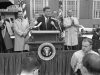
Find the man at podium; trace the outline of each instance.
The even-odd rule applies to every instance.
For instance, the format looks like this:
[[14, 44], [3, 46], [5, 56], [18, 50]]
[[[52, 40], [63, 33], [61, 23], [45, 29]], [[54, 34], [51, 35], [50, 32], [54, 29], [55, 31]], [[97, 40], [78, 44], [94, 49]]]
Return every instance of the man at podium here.
[[51, 17], [51, 11], [49, 7], [44, 7], [43, 10], [44, 14], [43, 12], [43, 16], [42, 14], [37, 20], [37, 25], [36, 23], [37, 27], [39, 27], [40, 30], [57, 30], [58, 29], [57, 26], [58, 23]]

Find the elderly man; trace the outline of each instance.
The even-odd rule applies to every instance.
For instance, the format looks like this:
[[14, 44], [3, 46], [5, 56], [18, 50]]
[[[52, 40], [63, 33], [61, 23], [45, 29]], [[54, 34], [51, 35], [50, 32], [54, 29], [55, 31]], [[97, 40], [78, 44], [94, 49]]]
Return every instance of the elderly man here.
[[74, 72], [78, 74], [79, 75], [80, 75], [80, 71], [82, 62], [82, 60], [85, 54], [89, 53], [93, 53], [97, 55], [100, 55], [98, 53], [92, 50], [92, 40], [88, 38], [84, 38], [86, 39], [83, 39], [82, 44], [82, 50], [76, 51], [73, 55], [71, 59], [71, 66]]
[[18, 51], [29, 50], [29, 48], [27, 44], [25, 44], [26, 39], [27, 40], [29, 29], [29, 24], [28, 20], [24, 19], [23, 16], [23, 12], [22, 11], [18, 11], [18, 20], [17, 18], [14, 22], [14, 26], [13, 29], [14, 27], [15, 37], [15, 42], [14, 51]]
[[79, 22], [77, 18], [72, 16], [72, 10], [68, 10], [68, 17], [64, 19], [65, 35], [65, 40], [64, 38], [65, 42], [66, 47], [67, 45], [68, 50], [76, 50], [77, 49], [78, 41], [78, 30], [77, 30], [79, 27]]

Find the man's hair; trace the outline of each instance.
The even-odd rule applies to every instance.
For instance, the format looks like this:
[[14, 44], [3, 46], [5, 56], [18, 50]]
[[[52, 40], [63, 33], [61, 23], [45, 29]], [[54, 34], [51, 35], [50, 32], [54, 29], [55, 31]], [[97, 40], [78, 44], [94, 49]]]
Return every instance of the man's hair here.
[[97, 27], [96, 32], [99, 32], [100, 30], [100, 28], [98, 28]]
[[50, 9], [50, 7], [44, 7], [43, 9], [44, 13], [47, 9]]
[[92, 41], [90, 38], [85, 37], [82, 42], [89, 42], [90, 44], [91, 46], [93, 42]]
[[99, 73], [100, 75], [100, 56], [96, 54], [91, 53], [87, 53], [89, 54], [86, 54], [83, 58], [82, 62], [84, 67], [89, 71], [87, 72], [94, 74], [98, 74]]
[[39, 69], [41, 64], [41, 61], [34, 56], [31, 56], [27, 57], [23, 60], [22, 65], [22, 70], [24, 70], [28, 72], [32, 71], [35, 67], [36, 68]]

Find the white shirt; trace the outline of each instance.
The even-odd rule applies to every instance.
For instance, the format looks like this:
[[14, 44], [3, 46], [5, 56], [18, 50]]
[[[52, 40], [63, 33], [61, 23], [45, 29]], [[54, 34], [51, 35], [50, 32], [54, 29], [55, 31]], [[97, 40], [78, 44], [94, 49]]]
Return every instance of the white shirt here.
[[[83, 63], [81, 63], [83, 58], [85, 54], [82, 50], [78, 50], [80, 51], [76, 51], [73, 55], [71, 59], [71, 66], [73, 69], [75, 73], [78, 69], [81, 69], [81, 64]], [[98, 53], [92, 50], [87, 53], [93, 53], [99, 55]]]

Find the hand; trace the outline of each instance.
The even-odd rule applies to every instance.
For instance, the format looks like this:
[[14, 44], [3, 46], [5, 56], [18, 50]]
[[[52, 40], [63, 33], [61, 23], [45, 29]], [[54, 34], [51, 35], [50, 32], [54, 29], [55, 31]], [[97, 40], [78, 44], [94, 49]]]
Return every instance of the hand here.
[[27, 33], [25, 32], [21, 35], [24, 37], [26, 37]]
[[50, 22], [52, 23], [50, 24], [55, 25], [53, 21]]

